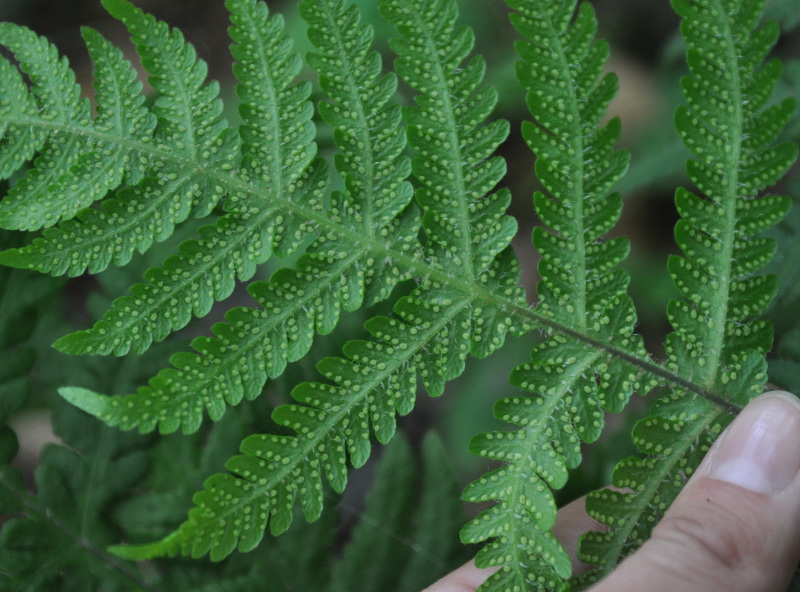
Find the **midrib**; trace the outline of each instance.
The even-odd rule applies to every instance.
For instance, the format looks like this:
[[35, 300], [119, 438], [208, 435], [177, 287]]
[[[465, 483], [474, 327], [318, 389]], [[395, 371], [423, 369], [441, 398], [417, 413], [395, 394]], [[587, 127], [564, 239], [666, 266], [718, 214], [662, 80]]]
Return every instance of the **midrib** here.
[[[707, 350], [709, 354], [706, 373], [702, 384], [706, 389], [713, 390], [716, 384], [725, 338], [728, 316], [735, 234], [738, 179], [742, 147], [743, 127], [742, 105], [744, 100], [743, 96], [733, 32], [730, 27], [730, 14], [728, 18], [722, 19], [717, 23], [724, 29], [723, 40], [727, 40], [725, 55], [726, 61], [725, 68], [731, 77], [730, 90], [734, 112], [731, 120], [733, 129], [727, 136], [731, 148], [726, 164], [727, 187], [720, 204], [725, 210], [725, 215], [722, 238], [722, 247], [719, 252], [716, 268], [723, 270], [723, 275], [715, 277], [720, 285], [716, 302], [718, 306], [711, 308], [711, 318], [713, 323], [712, 340]], [[724, 6], [717, 0], [718, 12], [725, 13]]]

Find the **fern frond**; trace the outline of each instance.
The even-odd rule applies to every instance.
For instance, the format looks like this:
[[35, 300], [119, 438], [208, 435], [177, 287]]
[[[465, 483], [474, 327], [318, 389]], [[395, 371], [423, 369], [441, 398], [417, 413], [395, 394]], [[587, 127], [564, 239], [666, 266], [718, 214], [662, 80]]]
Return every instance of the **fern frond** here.
[[[71, 353], [124, 353], [130, 346], [140, 352], [151, 340], [163, 339], [169, 332], [186, 324], [193, 314], [203, 316], [214, 302], [230, 294], [237, 271], [240, 280], [250, 279], [257, 264], [268, 259], [272, 245], [283, 256], [296, 248], [302, 238], [319, 226], [322, 182], [299, 177], [314, 155], [313, 132], [307, 84], [292, 86], [301, 64], [298, 56], [293, 53], [280, 16], [271, 20], [262, 4], [251, 3], [229, 5], [236, 25], [231, 33], [239, 43], [234, 49], [243, 117], [243, 165], [246, 175], [273, 188], [271, 192], [278, 199], [266, 200], [254, 190], [232, 198], [225, 207], [232, 209], [202, 241], [185, 244], [182, 255], [167, 261], [164, 268], [148, 272], [149, 283], [133, 287], [133, 295], [122, 298], [93, 329], [67, 337], [56, 345]], [[387, 107], [396, 85], [393, 76], [381, 77], [379, 55], [369, 51], [369, 37], [349, 30], [351, 16], [339, 5], [303, 9], [312, 26], [311, 32], [325, 53], [309, 59], [320, 71], [323, 90], [331, 93], [335, 103], [322, 103], [321, 112], [334, 127], [341, 150], [335, 165], [346, 178], [347, 192], [333, 195], [331, 207], [324, 214], [349, 236], [346, 240], [325, 231], [294, 272], [284, 272], [272, 283], [284, 287], [258, 300], [267, 310], [281, 307], [281, 324], [286, 322], [285, 310], [299, 317], [304, 309], [320, 310], [322, 301], [328, 318], [317, 322], [320, 332], [329, 332], [338, 320], [337, 309], [353, 310], [361, 306], [366, 293], [369, 302], [384, 298], [404, 275], [392, 262], [374, 254], [375, 242], [395, 245], [399, 252], [417, 234], [409, 218], [395, 219], [411, 198], [407, 161], [399, 156], [405, 144], [397, 107]], [[319, 31], [329, 23], [334, 32], [329, 41]], [[334, 80], [348, 80], [345, 92], [334, 84]], [[354, 108], [355, 118], [342, 116], [344, 109]], [[312, 176], [321, 177], [320, 165], [315, 163]], [[346, 50], [344, 60], [338, 50]], [[352, 245], [356, 236], [361, 244]]]
[[[349, 342], [344, 348], [345, 358], [327, 358], [317, 366], [330, 383], [300, 384], [291, 395], [299, 403], [276, 408], [272, 420], [294, 432], [294, 436], [254, 435], [242, 442], [242, 455], [231, 459], [226, 466], [231, 473], [212, 476], [195, 498], [188, 520], [173, 534], [152, 545], [115, 549], [122, 556], [132, 558], [181, 553], [207, 554], [218, 561], [236, 549], [248, 551], [260, 541], [267, 525], [275, 535], [287, 530], [292, 520], [292, 510], [298, 497], [306, 519], [313, 520], [322, 512], [323, 472], [335, 491], [342, 491], [347, 481], [347, 456], [356, 468], [369, 458], [371, 433], [383, 444], [394, 435], [396, 415], [409, 413], [414, 404], [418, 374], [431, 394], [440, 395], [446, 381], [460, 375], [470, 349], [488, 353], [500, 345], [510, 326], [509, 311], [495, 311], [475, 297], [480, 290], [492, 290], [523, 307], [525, 298], [518, 285], [519, 268], [509, 248], [487, 262], [487, 255], [502, 242], [496, 237], [509, 227], [502, 220], [502, 197], [478, 195], [474, 189], [436, 195], [437, 186], [422, 190], [421, 205], [428, 220], [425, 230], [431, 237], [430, 250], [454, 276], [454, 286], [430, 280], [394, 305], [395, 317], [377, 317], [365, 324], [373, 340]], [[427, 151], [412, 164], [424, 184], [429, 169], [443, 153], [461, 151], [457, 166], [464, 180], [472, 168], [483, 192], [491, 191], [493, 175], [503, 166], [487, 160], [488, 149], [470, 141], [481, 136], [482, 123], [494, 96], [479, 89], [483, 67], [459, 68], [459, 62], [472, 46], [472, 34], [467, 29], [450, 30], [456, 12], [453, 0], [436, 5], [446, 15], [445, 24], [394, 10], [399, 4], [389, 1], [383, 7], [390, 20], [396, 20], [402, 34], [425, 39], [430, 45], [424, 57], [442, 77], [432, 86], [419, 85], [429, 93], [416, 99], [421, 108], [409, 110], [411, 144]], [[458, 235], [456, 241], [436, 235], [443, 221], [435, 211], [444, 195], [460, 214], [453, 223], [469, 232], [468, 223], [482, 230], [481, 235]], [[449, 150], [428, 151], [419, 139], [432, 124], [451, 142]], [[443, 122], [436, 120], [435, 98], [454, 95], [460, 100]], [[403, 42], [395, 43], [401, 55], [409, 49]], [[410, 13], [427, 11], [420, 1]], [[498, 132], [490, 132], [495, 143]]]
[[4, 57], [0, 57], [0, 74], [3, 78], [4, 83], [0, 88], [0, 156], [0, 178], [5, 179], [9, 178], [25, 164], [32, 157], [45, 141], [46, 135], [32, 127], [12, 124], [14, 120], [20, 121], [30, 117], [35, 117], [38, 110], [38, 105], [26, 85], [19, 70], [13, 66]]
[[241, 101], [242, 162], [236, 173], [243, 181], [224, 206], [229, 211], [212, 226], [201, 229], [199, 240], [191, 240], [181, 245], [179, 254], [168, 259], [162, 267], [148, 270], [144, 282], [133, 286], [130, 295], [121, 297], [94, 327], [62, 338], [55, 346], [71, 354], [126, 354], [130, 349], [140, 352], [188, 323], [193, 316], [205, 316], [214, 302], [230, 296], [236, 279], [247, 280], [254, 275], [257, 265], [267, 260], [274, 250], [284, 256], [291, 253], [310, 231], [280, 209], [281, 198], [314, 211], [319, 209], [327, 182], [326, 170], [322, 162], [311, 163], [316, 152], [308, 83], [295, 83], [302, 64], [285, 32], [282, 17], [270, 19], [265, 4], [234, 2], [230, 4], [232, 22], [233, 54], [238, 60], [234, 68], [239, 81], [237, 92]]
[[[80, 98], [80, 89], [66, 60], [59, 57], [55, 47], [28, 29], [9, 23], [0, 23], [0, 42], [10, 50], [31, 82], [32, 88], [28, 89], [18, 70], [3, 58], [0, 62], [8, 86], [4, 85], [2, 109], [3, 143], [2, 178], [8, 178], [38, 151], [37, 166], [18, 182], [0, 206], [0, 224], [6, 229], [34, 229], [55, 223], [62, 217], [59, 208], [73, 209], [73, 205], [50, 201], [49, 185], [58, 181], [78, 160], [79, 141], [76, 134], [59, 133], [63, 128], [83, 130], [89, 125], [89, 101]], [[24, 211], [24, 205], [31, 205], [33, 211], [27, 216]]]
[[[48, 145], [35, 162], [35, 167], [12, 188], [0, 204], [0, 226], [21, 230], [36, 230], [43, 226], [53, 226], [61, 220], [74, 217], [77, 212], [102, 198], [121, 183], [126, 173], [131, 179], [138, 154], [130, 147], [138, 142], [149, 142], [156, 122], [144, 106], [144, 98], [135, 71], [119, 50], [92, 29], [83, 28], [83, 36], [95, 66], [95, 99], [98, 105], [96, 118], [90, 123], [84, 108], [65, 117], [48, 119], [49, 142], [56, 141], [56, 146]], [[10, 39], [0, 41], [19, 52], [24, 48], [36, 47], [30, 33], [24, 30], [16, 30], [25, 34], [13, 46]], [[73, 75], [62, 60], [62, 70], [48, 84], [67, 83]], [[44, 72], [34, 74], [35, 68], [32, 63], [26, 70], [34, 80], [48, 75]], [[58, 150], [61, 162], [51, 162], [52, 150]], [[91, 126], [85, 139], [75, 131]], [[53, 54], [54, 50], [48, 47], [40, 50]]]
[[[395, 308], [398, 318], [376, 317], [365, 326], [375, 340], [350, 342], [345, 348], [346, 359], [330, 358], [319, 363], [319, 369], [333, 384], [306, 383], [297, 387], [291, 395], [302, 405], [286, 405], [274, 410], [273, 421], [296, 432], [294, 436], [256, 435], [248, 437], [242, 444], [242, 456], [232, 458], [226, 466], [232, 474], [217, 474], [207, 480], [203, 491], [194, 496], [195, 507], [179, 530], [157, 543], [136, 547], [119, 547], [114, 550], [122, 557], [133, 558], [182, 553], [198, 556], [208, 553], [216, 560], [224, 558], [236, 548], [244, 552], [257, 546], [268, 523], [273, 534], [280, 534], [290, 526], [295, 499], [299, 498], [306, 518], [313, 521], [322, 510], [322, 472], [336, 492], [343, 490], [347, 479], [347, 456], [354, 467], [362, 466], [370, 456], [370, 432], [385, 444], [394, 434], [396, 413], [407, 414], [414, 405], [417, 374], [421, 375], [427, 384], [437, 386], [459, 374], [471, 339], [475, 335], [470, 326], [469, 303], [459, 293], [425, 287], [398, 302]], [[509, 285], [518, 282], [518, 277], [505, 278]], [[246, 514], [247, 520], [237, 518]]]
[[357, 228], [372, 238], [380, 235], [386, 225], [408, 205], [412, 196], [412, 187], [406, 179], [410, 173], [410, 162], [402, 155], [406, 142], [399, 106], [390, 104], [398, 87], [394, 74], [381, 75], [381, 56], [372, 49], [373, 28], [361, 22], [356, 6], [348, 6], [341, 0], [314, 1], [306, 0], [300, 7], [302, 16], [310, 26], [308, 36], [321, 53], [310, 53], [306, 60], [319, 74], [319, 82], [324, 94], [331, 100], [320, 102], [319, 109], [324, 120], [334, 128], [334, 140], [340, 152], [335, 156], [335, 167], [345, 180], [345, 192], [333, 197], [339, 218], [355, 218]]
[[[532, 241], [541, 254], [538, 314], [643, 359], [646, 355], [640, 338], [632, 334], [637, 317], [626, 292], [628, 276], [617, 267], [629, 251], [625, 239], [602, 240], [621, 215], [621, 196], [609, 190], [628, 168], [629, 154], [613, 149], [621, 128], [616, 118], [598, 128], [599, 121], [618, 88], [615, 75], [600, 76], [608, 55], [608, 44], [595, 40], [597, 26], [592, 5], [572, 2], [543, 3], [530, 0], [509, 1], [515, 11], [511, 20], [526, 40], [517, 43], [517, 76], [527, 90], [527, 101], [535, 121], [524, 124], [523, 135], [537, 158], [535, 171], [545, 190], [533, 195], [537, 213], [546, 227], [535, 228]], [[641, 376], [626, 360], [576, 340], [574, 336], [556, 334], [532, 351], [531, 362], [515, 369], [511, 382], [536, 396], [504, 399], [495, 406], [495, 417], [521, 428], [510, 432], [494, 432], [476, 437], [469, 447], [474, 453], [507, 463], [469, 485], [462, 496], [469, 502], [499, 501], [462, 530], [464, 542], [491, 541], [475, 558], [479, 567], [502, 566], [480, 590], [555, 590], [572, 569], [565, 551], [549, 532], [556, 510], [550, 489], [564, 486], [568, 469], [580, 463], [580, 442], [597, 440], [603, 425], [603, 410], [618, 411], [624, 406]]]
[[516, 221], [504, 215], [510, 201], [510, 195], [506, 189], [489, 195], [506, 171], [505, 161], [500, 157], [489, 158], [508, 134], [508, 122], [501, 120], [486, 124], [485, 120], [497, 102], [497, 91], [492, 87], [481, 87], [485, 69], [484, 59], [479, 55], [462, 64], [474, 45], [474, 35], [468, 27], [456, 27], [457, 8], [455, 3], [445, 0], [429, 2], [406, 2], [388, 0], [381, 3], [382, 14], [398, 28], [403, 37], [391, 41], [392, 48], [399, 55], [394, 65], [401, 77], [421, 94], [415, 97], [416, 106], [406, 107], [404, 117], [408, 123], [409, 142], [418, 155], [413, 161], [413, 173], [423, 186], [416, 191], [416, 200], [424, 211], [423, 225], [437, 263], [450, 274], [471, 279], [485, 272], [495, 258], [510, 242], [516, 231]]
[[[310, 60], [320, 70], [322, 85], [334, 101], [320, 108], [333, 126], [341, 151], [335, 162], [345, 178], [345, 192], [332, 195], [330, 208], [324, 212], [348, 234], [340, 237], [330, 231], [322, 233], [299, 260], [295, 269], [280, 270], [267, 282], [254, 283], [249, 290], [262, 309], [239, 308], [228, 312], [227, 321], [214, 327], [215, 338], [198, 338], [192, 343], [197, 354], [180, 354], [171, 359], [174, 368], [166, 369], [133, 396], [109, 398], [82, 390], [63, 390], [68, 399], [111, 424], [130, 429], [192, 432], [198, 428], [205, 410], [217, 420], [227, 406], [259, 395], [267, 378], [280, 376], [287, 363], [305, 356], [316, 332], [327, 334], [337, 325], [341, 309], [351, 311], [386, 298], [394, 286], [408, 276], [390, 257], [374, 253], [376, 245], [391, 245], [394, 252], [412, 257], [417, 246], [418, 217], [413, 209], [404, 211], [412, 196], [407, 159], [401, 155], [405, 143], [399, 123], [399, 108], [388, 104], [396, 85], [393, 77], [380, 77], [380, 57], [369, 48], [370, 30], [354, 25], [355, 14], [341, 2], [305, 2], [302, 12], [311, 24], [310, 34], [323, 52]], [[296, 153], [283, 154], [300, 126], [296, 120], [264, 135], [280, 139], [272, 147], [276, 152], [252, 157], [253, 167], [283, 159], [287, 166], [271, 165], [270, 178], [284, 174], [286, 189], [302, 195], [304, 179], [287, 174], [287, 168], [301, 159]], [[279, 17], [268, 23], [265, 5], [249, 1], [229, 4], [235, 20], [251, 24], [256, 10], [262, 25], [241, 38], [272, 40], [271, 52], [283, 52], [287, 43]], [[245, 153], [259, 123], [258, 117], [271, 120], [266, 104], [257, 110], [247, 106], [251, 131], [243, 134]], [[111, 330], [105, 320], [86, 334], [74, 336], [81, 343], [99, 333], [103, 341]], [[311, 186], [321, 204], [322, 177]], [[355, 119], [340, 115], [347, 104], [357, 113]], [[304, 110], [290, 104], [277, 104], [271, 109]], [[242, 97], [259, 95], [255, 87], [242, 91]], [[235, 239], [246, 243], [253, 239], [244, 231]], [[277, 226], [276, 213], [260, 218]], [[344, 91], [333, 83], [337, 80], [348, 80]], [[260, 79], [250, 74], [251, 85]], [[127, 309], [139, 310], [133, 301]], [[298, 64], [295, 59], [278, 62]], [[291, 97], [298, 93], [280, 90]], [[70, 336], [59, 343], [65, 346]]]
[[[232, 169], [238, 140], [222, 118], [217, 83], [205, 84], [206, 67], [179, 31], [172, 31], [124, 0], [105, 0], [106, 9], [126, 24], [159, 97], [152, 108], [158, 124], [151, 140], [152, 117], [145, 113], [129, 63], [95, 33], [86, 32], [87, 43], [95, 58], [98, 89], [109, 106], [118, 105], [111, 113], [100, 111], [94, 123], [89, 121], [88, 103], [75, 100], [73, 105], [62, 105], [59, 99], [52, 121], [44, 116], [24, 122], [37, 128], [54, 129], [69, 143], [58, 146], [59, 164], [51, 167], [45, 162], [37, 162], [29, 177], [57, 174], [39, 182], [58, 187], [56, 203], [71, 202], [70, 211], [55, 211], [52, 221], [77, 212], [76, 216], [47, 231], [31, 245], [0, 254], [2, 263], [58, 275], [100, 271], [111, 264], [125, 265], [136, 250], [142, 252], [171, 234], [175, 226], [193, 213], [199, 217], [207, 216], [226, 191], [210, 174], [217, 169]], [[138, 185], [119, 190], [113, 199], [104, 200], [99, 209], [80, 209], [88, 205], [83, 192], [92, 199], [100, 198], [123, 173], [126, 163], [136, 157], [146, 159], [144, 169], [131, 177], [145, 176]], [[26, 66], [43, 79], [51, 93], [72, 76], [63, 60], [59, 68]], [[16, 35], [4, 41], [13, 47], [36, 46], [28, 33], [18, 40], [20, 27], [4, 25]], [[40, 206], [20, 204], [29, 218], [38, 218]], [[42, 47], [39, 54], [54, 56], [53, 47]], [[103, 179], [97, 189], [86, 187], [99, 177]], [[78, 145], [84, 135], [91, 139], [83, 149]], [[20, 63], [39, 63], [20, 54]], [[49, 189], [41, 199], [54, 199]], [[98, 153], [83, 157], [82, 151]]]
[[[682, 80], [687, 105], [678, 109], [675, 122], [681, 137], [697, 158], [687, 164], [688, 175], [704, 196], [679, 188], [675, 199], [681, 217], [674, 234], [684, 256], [672, 256], [668, 267], [683, 299], [670, 302], [668, 312], [674, 331], [667, 339], [668, 369], [741, 406], [762, 391], [767, 377], [765, 355], [772, 345], [772, 325], [757, 318], [771, 302], [776, 288], [775, 277], [756, 274], [775, 253], [775, 242], [756, 236], [781, 220], [791, 205], [791, 199], [770, 195], [759, 197], [761, 191], [778, 180], [797, 157], [797, 146], [775, 140], [794, 108], [793, 100], [767, 106], [781, 71], [778, 60], [763, 62], [779, 33], [774, 23], [757, 28], [763, 9], [763, 0], [675, 0], [673, 5], [682, 18], [682, 31], [689, 45], [688, 62], [692, 76]], [[606, 574], [617, 560], [640, 544], [700, 461], [702, 453], [731, 418], [716, 407], [675, 386], [671, 394], [636, 428], [637, 446], [651, 457], [623, 462], [614, 474], [613, 484], [635, 490], [625, 498], [629, 511], [622, 507], [620, 494], [603, 492], [589, 499], [589, 512], [606, 525], [627, 525], [607, 533], [588, 536], [583, 546], [584, 559], [599, 567], [587, 580]], [[676, 435], [667, 446], [662, 435], [668, 431]]]
[[292, 395], [301, 405], [285, 405], [274, 410], [273, 420], [295, 432], [295, 436], [253, 435], [243, 441], [240, 455], [231, 459], [225, 466], [231, 473], [214, 475], [206, 481], [204, 490], [196, 495], [188, 520], [174, 533], [157, 543], [139, 547], [126, 547], [115, 549], [120, 556], [132, 558], [182, 553], [200, 556], [209, 553], [214, 560], [222, 559], [237, 548], [241, 551], [252, 550], [260, 541], [268, 524], [273, 534], [280, 534], [291, 525], [295, 500], [299, 497], [306, 518], [311, 522], [321, 513], [323, 502], [322, 472], [335, 490], [341, 492], [347, 481], [347, 455], [355, 468], [363, 465], [369, 457], [371, 427], [380, 441], [387, 442], [394, 433], [396, 413], [406, 414], [413, 408], [417, 371], [425, 374], [442, 373], [441, 360], [424, 356], [424, 347], [434, 341], [466, 307], [465, 303], [418, 297], [402, 299], [395, 308], [414, 324], [395, 319], [377, 317], [366, 325], [376, 341], [351, 342], [344, 348], [348, 359], [329, 358], [320, 362], [319, 369], [333, 384], [306, 383], [295, 388]]

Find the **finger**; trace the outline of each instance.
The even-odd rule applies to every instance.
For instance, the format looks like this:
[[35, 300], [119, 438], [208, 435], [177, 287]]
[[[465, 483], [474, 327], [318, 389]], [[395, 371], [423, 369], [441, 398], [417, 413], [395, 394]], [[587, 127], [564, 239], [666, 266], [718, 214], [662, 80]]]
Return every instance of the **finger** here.
[[581, 562], [577, 557], [578, 540], [581, 535], [589, 531], [607, 530], [607, 527], [596, 521], [587, 514], [585, 508], [586, 496], [577, 499], [558, 510], [556, 520], [552, 530], [553, 534], [561, 543], [569, 555], [573, 566], [573, 575], [579, 575], [587, 571], [590, 566]]
[[497, 571], [497, 568], [482, 569], [475, 566], [474, 560], [471, 561], [452, 572], [421, 592], [473, 592], [492, 574]]
[[651, 592], [682, 590], [702, 590], [706, 592], [769, 592], [785, 590], [800, 556], [800, 401], [789, 393], [772, 392], [761, 396], [748, 405], [717, 441], [646, 543], [595, 588], [593, 592], [623, 592], [645, 589]]

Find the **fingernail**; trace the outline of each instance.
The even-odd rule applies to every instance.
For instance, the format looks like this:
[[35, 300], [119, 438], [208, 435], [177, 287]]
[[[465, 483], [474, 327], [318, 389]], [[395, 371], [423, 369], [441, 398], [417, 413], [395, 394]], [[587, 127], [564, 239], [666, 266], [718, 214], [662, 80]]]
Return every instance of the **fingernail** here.
[[800, 468], [800, 406], [789, 399], [795, 397], [787, 393], [772, 393], [749, 404], [723, 434], [709, 471], [711, 477], [734, 484], [755, 492], [774, 494], [781, 492], [796, 478]]

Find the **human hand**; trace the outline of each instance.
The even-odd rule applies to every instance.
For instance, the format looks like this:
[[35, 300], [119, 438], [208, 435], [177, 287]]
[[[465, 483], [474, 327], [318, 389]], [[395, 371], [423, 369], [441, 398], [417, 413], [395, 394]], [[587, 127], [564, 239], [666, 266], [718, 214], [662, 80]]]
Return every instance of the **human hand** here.
[[[616, 568], [611, 574], [591, 588], [591, 592], [623, 592], [645, 590], [652, 592], [694, 591], [711, 592], [780, 592], [786, 589], [800, 557], [800, 399], [788, 393], [772, 390], [747, 405], [716, 442], [645, 544]], [[581, 498], [560, 510], [553, 531], [573, 558], [573, 569], [576, 574], [589, 569], [575, 557], [578, 538], [583, 532], [602, 528], [585, 513]], [[471, 561], [422, 592], [474, 592], [493, 570], [478, 569]]]

